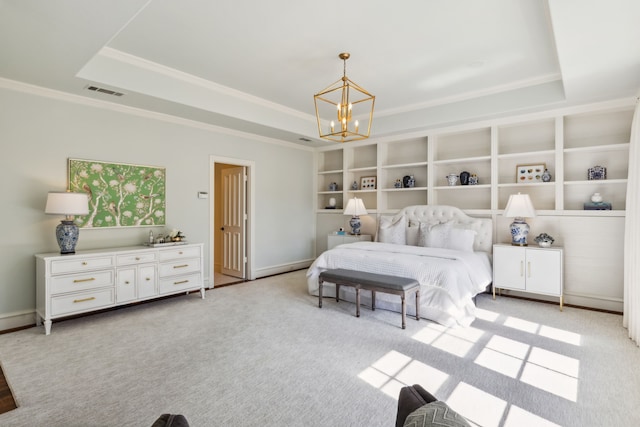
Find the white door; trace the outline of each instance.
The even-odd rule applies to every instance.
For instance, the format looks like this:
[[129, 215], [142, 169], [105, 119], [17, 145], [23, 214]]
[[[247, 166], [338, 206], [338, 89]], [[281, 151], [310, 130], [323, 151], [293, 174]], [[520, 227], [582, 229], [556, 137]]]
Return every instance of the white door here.
[[493, 246], [493, 283], [496, 288], [504, 288], [525, 290], [526, 285], [525, 280], [526, 267], [525, 262], [525, 248], [512, 246]]
[[222, 249], [223, 253], [222, 260], [222, 273], [228, 275], [239, 278], [245, 279], [246, 249], [246, 241], [245, 237], [246, 231], [246, 174], [245, 167], [236, 167], [222, 170], [222, 190], [223, 194], [222, 231]]

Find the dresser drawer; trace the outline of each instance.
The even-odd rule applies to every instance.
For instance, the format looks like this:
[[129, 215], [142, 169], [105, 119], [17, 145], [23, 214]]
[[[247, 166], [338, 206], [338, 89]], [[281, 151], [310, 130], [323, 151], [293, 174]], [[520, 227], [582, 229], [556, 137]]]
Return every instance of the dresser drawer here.
[[160, 264], [159, 271], [160, 277], [165, 277], [185, 274], [200, 271], [201, 268], [200, 263], [200, 258], [190, 258], [192, 259], [177, 260], [172, 262], [168, 262]]
[[114, 289], [103, 289], [93, 291], [77, 293], [72, 295], [58, 296], [51, 298], [51, 316], [57, 316], [82, 312], [100, 308], [108, 307], [114, 304]]
[[141, 252], [139, 253], [126, 254], [118, 255], [116, 259], [117, 265], [128, 265], [141, 263], [152, 262], [156, 260], [156, 252]]
[[202, 286], [201, 277], [199, 273], [195, 274], [181, 276], [170, 279], [164, 279], [160, 280], [160, 294], [165, 294], [178, 292], [182, 290], [194, 289]]
[[201, 254], [200, 246], [188, 246], [186, 247], [177, 247], [174, 249], [164, 249], [159, 252], [160, 261], [188, 258], [196, 257], [200, 258]]
[[104, 256], [100, 257], [89, 257], [81, 258], [79, 257], [66, 260], [55, 260], [51, 261], [51, 274], [62, 274], [86, 271], [108, 267], [110, 267], [114, 264], [112, 256]]
[[99, 271], [95, 271], [79, 274], [52, 277], [50, 290], [51, 294], [56, 294], [70, 292], [88, 290], [108, 286], [113, 286], [114, 282], [114, 274], [113, 270], [103, 270]]

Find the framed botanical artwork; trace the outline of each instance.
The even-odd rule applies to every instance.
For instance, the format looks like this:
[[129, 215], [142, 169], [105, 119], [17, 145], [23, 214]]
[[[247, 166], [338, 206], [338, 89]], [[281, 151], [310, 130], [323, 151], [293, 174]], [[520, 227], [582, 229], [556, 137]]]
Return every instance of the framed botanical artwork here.
[[363, 190], [367, 190], [376, 189], [376, 176], [371, 176], [369, 177], [363, 177], [361, 178], [361, 182], [360, 189]]
[[156, 226], [166, 224], [166, 169], [158, 166], [148, 166], [77, 159], [68, 159], [68, 187], [70, 191], [86, 193], [89, 197], [89, 214], [85, 216], [76, 216], [76, 223], [79, 227], [90, 228]]
[[534, 164], [516, 165], [516, 183], [528, 183], [543, 182], [543, 178], [542, 176], [546, 168], [546, 164], [543, 163], [539, 164]]

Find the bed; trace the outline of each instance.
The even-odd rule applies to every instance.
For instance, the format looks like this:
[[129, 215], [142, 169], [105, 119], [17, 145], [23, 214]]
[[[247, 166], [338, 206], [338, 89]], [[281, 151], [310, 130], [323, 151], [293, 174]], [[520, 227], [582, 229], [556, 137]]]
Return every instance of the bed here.
[[[312, 263], [307, 272], [308, 292], [313, 295], [318, 295], [318, 277], [321, 272], [328, 269], [341, 268], [413, 278], [420, 282], [420, 316], [447, 326], [469, 326], [475, 318], [474, 296], [485, 291], [492, 280], [491, 256], [492, 238], [492, 219], [471, 217], [455, 207], [438, 205], [417, 205], [406, 207], [393, 216], [380, 216], [375, 242], [359, 242], [340, 245], [323, 253]], [[402, 304], [396, 295], [377, 294], [375, 307], [400, 312]], [[341, 299], [355, 302], [355, 292], [350, 288], [340, 287]], [[335, 296], [335, 285], [325, 282], [323, 296]], [[370, 297], [363, 293], [362, 304], [370, 303]], [[407, 313], [415, 315], [415, 308], [408, 304]]]

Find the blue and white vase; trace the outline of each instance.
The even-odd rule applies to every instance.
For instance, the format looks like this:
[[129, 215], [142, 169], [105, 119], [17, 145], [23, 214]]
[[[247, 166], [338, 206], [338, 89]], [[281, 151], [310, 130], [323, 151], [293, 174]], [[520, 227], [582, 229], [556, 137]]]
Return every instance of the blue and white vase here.
[[61, 254], [71, 254], [75, 253], [75, 248], [78, 240], [79, 234], [79, 230], [77, 226], [73, 220], [62, 220], [60, 224], [56, 228], [56, 235], [57, 241], [59, 245]]

